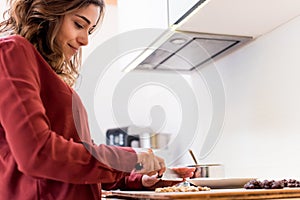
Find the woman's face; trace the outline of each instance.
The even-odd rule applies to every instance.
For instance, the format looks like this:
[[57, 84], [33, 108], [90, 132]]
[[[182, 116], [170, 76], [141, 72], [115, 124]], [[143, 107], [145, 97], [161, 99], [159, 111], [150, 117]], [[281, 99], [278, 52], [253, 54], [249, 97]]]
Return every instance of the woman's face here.
[[88, 5], [88, 6], [69, 14], [66, 14], [63, 19], [62, 24], [58, 33], [56, 37], [58, 44], [62, 49], [64, 55], [67, 60], [70, 60], [73, 55], [78, 51], [80, 47], [88, 44], [88, 37], [90, 33], [94, 28], [99, 17], [100, 13], [100, 8], [93, 4]]

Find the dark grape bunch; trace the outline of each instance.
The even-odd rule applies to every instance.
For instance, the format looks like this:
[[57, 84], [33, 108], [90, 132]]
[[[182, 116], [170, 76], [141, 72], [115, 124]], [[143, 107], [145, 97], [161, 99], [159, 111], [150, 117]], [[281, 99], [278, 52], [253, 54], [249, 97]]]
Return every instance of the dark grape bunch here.
[[284, 187], [300, 187], [300, 181], [294, 179], [290, 179], [288, 180], [284, 179], [283, 181], [284, 183]]
[[266, 180], [260, 181], [256, 179], [252, 180], [251, 180], [244, 185], [244, 188], [247, 189], [280, 189], [286, 187], [300, 187], [300, 181], [294, 180], [296, 179], [286, 179], [280, 180], [274, 181], [276, 180]]

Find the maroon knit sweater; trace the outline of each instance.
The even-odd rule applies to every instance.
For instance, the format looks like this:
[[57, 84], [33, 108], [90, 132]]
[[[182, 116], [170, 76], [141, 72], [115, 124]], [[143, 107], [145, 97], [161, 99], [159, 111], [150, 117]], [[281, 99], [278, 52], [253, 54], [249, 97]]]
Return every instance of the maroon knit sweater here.
[[141, 175], [130, 173], [137, 161], [136, 153], [131, 149], [120, 148], [103, 145], [96, 146], [91, 142], [86, 113], [78, 95], [66, 84], [56, 74], [30, 42], [20, 36], [15, 35], [6, 37], [0, 39], [0, 200], [33, 200], [37, 199], [62, 200], [83, 200], [100, 199], [101, 189], [114, 189], [118, 188], [129, 189], [137, 189], [142, 188], [141, 181]]

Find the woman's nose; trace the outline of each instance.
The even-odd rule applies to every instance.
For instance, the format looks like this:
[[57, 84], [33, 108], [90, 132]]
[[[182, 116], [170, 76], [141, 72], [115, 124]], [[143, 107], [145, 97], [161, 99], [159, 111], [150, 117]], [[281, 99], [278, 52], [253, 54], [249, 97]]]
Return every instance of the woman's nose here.
[[78, 42], [79, 42], [81, 46], [85, 46], [88, 45], [88, 41], [89, 43], [88, 38], [88, 33], [85, 33], [81, 35], [78, 37]]

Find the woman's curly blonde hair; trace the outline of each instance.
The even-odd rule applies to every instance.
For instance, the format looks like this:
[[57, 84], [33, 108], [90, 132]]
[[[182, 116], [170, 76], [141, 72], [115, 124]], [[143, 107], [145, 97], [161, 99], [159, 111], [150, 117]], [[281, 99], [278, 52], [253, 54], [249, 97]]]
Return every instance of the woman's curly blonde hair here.
[[52, 68], [68, 85], [73, 86], [79, 73], [79, 69], [81, 65], [81, 50], [73, 56], [71, 60], [66, 60], [60, 47], [57, 43], [56, 37], [62, 23], [62, 20], [65, 15], [92, 4], [99, 6], [101, 13], [97, 22], [98, 26], [103, 19], [104, 9], [104, 0], [9, 0], [8, 3], [10, 5], [9, 9], [4, 12], [4, 21], [0, 23], [0, 33], [18, 34], [22, 36], [32, 43]]

